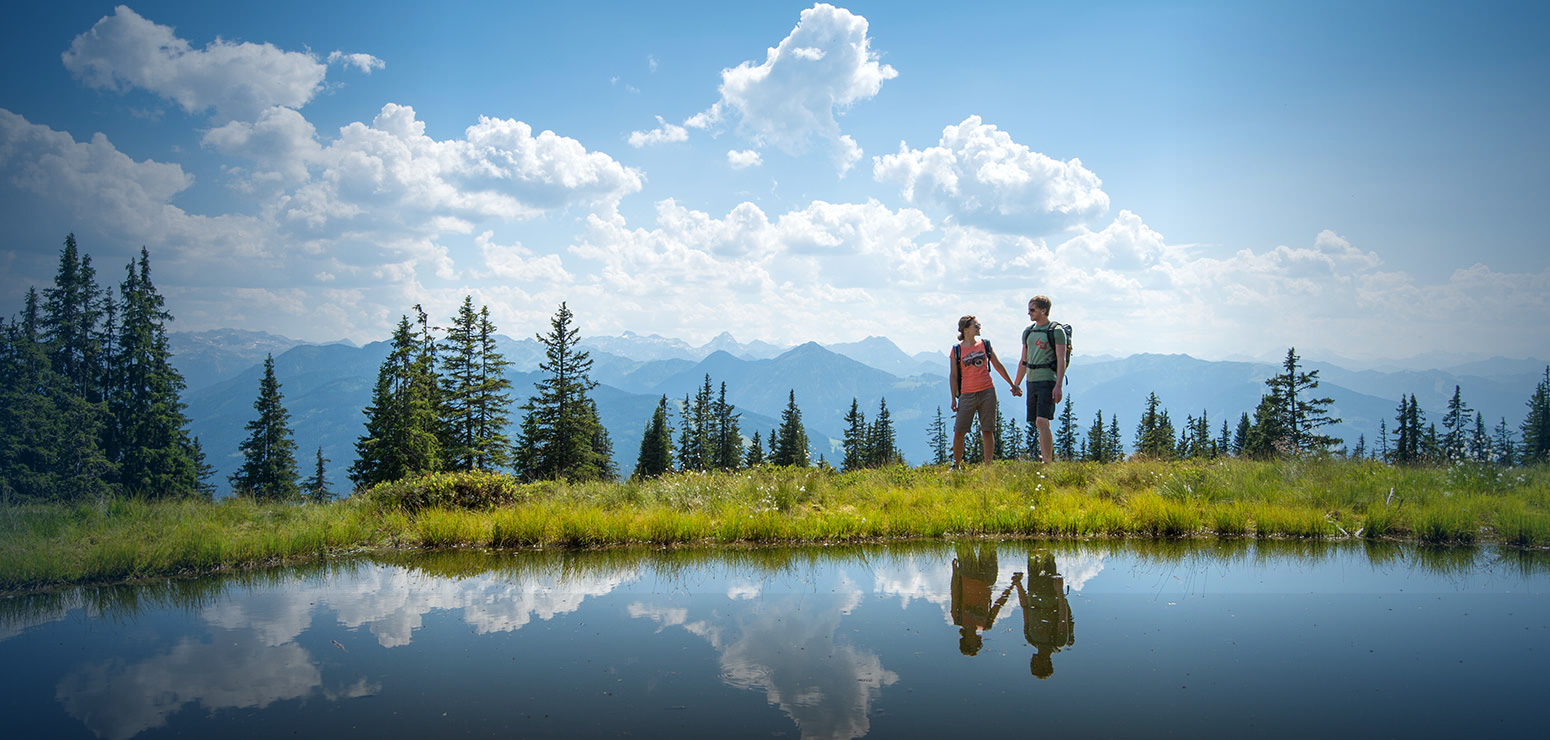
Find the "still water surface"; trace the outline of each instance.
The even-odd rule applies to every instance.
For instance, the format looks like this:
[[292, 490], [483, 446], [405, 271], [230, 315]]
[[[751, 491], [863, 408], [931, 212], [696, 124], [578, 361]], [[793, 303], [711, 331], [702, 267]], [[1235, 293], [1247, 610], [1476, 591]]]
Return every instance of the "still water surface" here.
[[0, 723], [8, 737], [158, 738], [163, 737], [770, 737], [805, 738], [1015, 736], [1440, 736], [1544, 733], [1545, 658], [1550, 657], [1550, 557], [1490, 549], [1444, 550], [1351, 544], [1219, 543], [1049, 543], [1018, 541], [794, 549], [421, 554], [0, 600]]

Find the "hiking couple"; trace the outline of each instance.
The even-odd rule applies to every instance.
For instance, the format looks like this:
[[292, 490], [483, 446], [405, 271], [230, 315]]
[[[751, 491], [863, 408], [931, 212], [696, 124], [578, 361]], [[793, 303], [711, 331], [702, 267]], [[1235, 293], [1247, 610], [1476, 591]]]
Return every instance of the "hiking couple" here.
[[981, 338], [981, 325], [974, 315], [965, 315], [958, 320], [958, 343], [950, 352], [950, 385], [954, 415], [953, 468], [963, 466], [964, 438], [977, 415], [979, 422], [984, 459], [987, 463], [994, 459], [997, 399], [990, 373], [991, 366], [1009, 383], [1013, 396], [1023, 396], [1022, 382], [1027, 375], [1027, 416], [1037, 427], [1042, 460], [1047, 463], [1052, 461], [1052, 440], [1051, 423], [1056, 405], [1061, 399], [1069, 337], [1061, 326], [1048, 320], [1052, 303], [1048, 297], [1040, 295], [1029, 300], [1028, 311], [1033, 324], [1023, 331], [1021, 356], [1015, 381], [1007, 372], [988, 341]]

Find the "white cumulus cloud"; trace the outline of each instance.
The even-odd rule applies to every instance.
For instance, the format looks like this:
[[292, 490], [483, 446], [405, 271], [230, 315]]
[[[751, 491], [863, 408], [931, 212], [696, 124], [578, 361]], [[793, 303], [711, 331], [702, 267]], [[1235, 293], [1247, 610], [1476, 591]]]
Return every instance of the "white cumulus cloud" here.
[[729, 166], [734, 169], [744, 169], [763, 165], [762, 157], [758, 151], [749, 149], [751, 150], [728, 150], [727, 157]]
[[628, 143], [635, 148], [641, 148], [648, 145], [687, 141], [688, 137], [686, 128], [665, 122], [661, 116], [657, 116], [659, 127], [647, 132], [633, 131], [628, 139]]
[[385, 68], [387, 62], [372, 55], [364, 53], [346, 53], [336, 50], [328, 56], [328, 64], [341, 64], [355, 68], [361, 72], [369, 75], [373, 70]]
[[327, 68], [309, 53], [285, 52], [269, 44], [233, 43], [217, 38], [201, 50], [175, 35], [174, 28], [154, 23], [120, 4], [111, 16], [102, 17], [90, 30], [76, 37], [61, 57], [67, 70], [89, 86], [120, 92], [138, 88], [175, 102], [188, 113], [200, 113], [213, 108], [221, 119], [250, 119], [271, 106], [302, 107], [321, 89]]
[[1110, 203], [1099, 178], [1075, 159], [1064, 162], [1033, 151], [993, 125], [984, 123], [979, 116], [970, 116], [959, 124], [946, 126], [936, 146], [914, 151], [901, 141], [899, 153], [874, 158], [873, 176], [878, 182], [898, 184], [909, 202], [933, 202], [947, 209], [962, 222], [998, 230], [1049, 233], [1106, 213]]

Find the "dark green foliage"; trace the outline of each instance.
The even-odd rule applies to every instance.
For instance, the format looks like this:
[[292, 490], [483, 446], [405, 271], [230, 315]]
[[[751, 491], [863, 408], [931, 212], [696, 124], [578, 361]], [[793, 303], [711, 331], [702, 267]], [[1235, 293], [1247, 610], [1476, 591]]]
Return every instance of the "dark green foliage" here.
[[1286, 452], [1288, 433], [1284, 425], [1284, 418], [1282, 414], [1283, 402], [1273, 395], [1264, 395], [1255, 410], [1253, 420], [1247, 432], [1245, 441], [1242, 447], [1241, 456], [1256, 459], [1267, 459]]
[[1465, 459], [1468, 455], [1467, 429], [1472, 411], [1462, 399], [1460, 386], [1455, 385], [1455, 391], [1448, 404], [1447, 409], [1442, 421], [1445, 432], [1441, 440], [1442, 458], [1448, 461], [1457, 461]]
[[536, 336], [545, 346], [545, 356], [538, 367], [545, 376], [536, 384], [538, 392], [526, 404], [519, 445], [531, 451], [519, 451], [517, 473], [524, 480], [609, 480], [616, 476], [611, 459], [611, 443], [588, 393], [597, 384], [588, 377], [593, 362], [586, 352], [578, 348], [579, 332], [572, 324], [574, 316], [563, 301], [551, 320], [551, 332]]
[[1097, 413], [1084, 439], [1085, 453], [1084, 459], [1095, 462], [1104, 463], [1110, 462], [1108, 442], [1101, 409]]
[[669, 423], [667, 409], [667, 397], [663, 395], [643, 434], [636, 466], [632, 477], [638, 479], [658, 477], [673, 470], [673, 451], [672, 430]]
[[1395, 418], [1394, 444], [1391, 453], [1391, 462], [1405, 464], [1420, 462], [1428, 457], [1424, 435], [1421, 426], [1425, 421], [1425, 416], [1413, 394], [1408, 397], [1403, 396]]
[[265, 361], [264, 370], [254, 408], [258, 413], [257, 417], [245, 425], [249, 437], [239, 445], [244, 464], [230, 478], [234, 493], [263, 501], [291, 502], [300, 499], [300, 489], [297, 483], [298, 473], [295, 457], [295, 445], [289, 425], [289, 416], [284, 406], [279, 384], [275, 376], [273, 358], [270, 354]]
[[1107, 453], [1109, 461], [1119, 462], [1126, 459], [1120, 434], [1117, 413], [1110, 415], [1110, 422], [1107, 433], [1107, 442], [1108, 448]]
[[842, 468], [846, 471], [853, 471], [867, 466], [867, 435], [868, 429], [864, 416], [859, 410], [858, 401], [853, 397], [851, 408], [844, 418], [845, 428], [842, 444], [843, 451]]
[[1517, 463], [1517, 447], [1513, 432], [1508, 425], [1506, 419], [1502, 417], [1494, 432], [1492, 447], [1494, 455], [1494, 461], [1500, 465], [1511, 466]]
[[1341, 419], [1329, 417], [1328, 407], [1333, 404], [1333, 398], [1311, 398], [1312, 392], [1319, 386], [1318, 371], [1300, 372], [1298, 363], [1300, 359], [1293, 348], [1289, 348], [1283, 363], [1284, 374], [1273, 376], [1265, 381], [1270, 390], [1269, 396], [1277, 402], [1278, 425], [1284, 437], [1284, 444], [1291, 452], [1323, 452], [1340, 443], [1339, 439], [1318, 433], [1318, 429], [1340, 423]]
[[780, 466], [809, 467], [808, 439], [801, 418], [801, 413], [795, 401], [793, 389], [789, 393], [787, 408], [783, 410], [779, 430], [773, 435], [771, 447], [771, 463]]
[[1160, 408], [1160, 401], [1154, 392], [1149, 394], [1146, 408], [1140, 419], [1136, 430], [1135, 445], [1137, 455], [1158, 459], [1171, 459], [1176, 456], [1174, 433], [1174, 428], [1166, 410]]
[[216, 471], [214, 467], [208, 463], [205, 453], [198, 437], [193, 437], [192, 448], [196, 471], [196, 497], [208, 501], [213, 501], [216, 491], [214, 481]]
[[1241, 416], [1235, 431], [1231, 444], [1231, 454], [1234, 456], [1243, 456], [1248, 443], [1250, 432], [1252, 428], [1251, 422], [1248, 413], [1244, 412]]
[[[441, 428], [438, 420], [436, 399], [438, 395], [432, 353], [428, 352], [424, 337], [416, 334], [406, 315], [401, 317], [393, 336], [389, 354], [380, 367], [370, 403], [364, 411], [367, 418], [365, 432], [356, 442], [357, 458], [349, 470], [349, 477], [359, 488], [441, 469]], [[425, 315], [421, 312], [422, 327]]]
[[1073, 403], [1069, 396], [1065, 400], [1061, 412], [1058, 417], [1058, 427], [1054, 435], [1053, 444], [1053, 453], [1056, 459], [1063, 460], [1076, 460], [1077, 432], [1077, 423], [1074, 414]]
[[316, 451], [315, 469], [313, 475], [302, 484], [302, 491], [305, 498], [315, 503], [321, 504], [327, 502], [335, 497], [334, 493], [328, 489], [326, 477], [325, 464], [331, 461], [323, 456], [322, 446], [319, 446]]
[[717, 399], [711, 407], [712, 429], [712, 445], [711, 464], [713, 468], [720, 470], [734, 470], [742, 466], [742, 440], [739, 419], [741, 415], [734, 412], [734, 406], [726, 401], [726, 383], [722, 381]]
[[120, 286], [121, 306], [118, 316], [119, 325], [109, 367], [112, 383], [107, 406], [114, 423], [106, 445], [109, 459], [116, 463], [118, 484], [125, 494], [146, 498], [173, 498], [195, 494], [198, 478], [180, 392], [185, 388], [182, 377], [171, 364], [166, 325], [173, 317], [164, 309], [164, 300], [151, 282], [148, 251], [142, 247], [138, 262], [131, 262], [126, 269], [126, 279]]
[[903, 458], [897, 447], [897, 438], [886, 402], [886, 398], [880, 398], [879, 410], [872, 424], [867, 431], [866, 460], [868, 467], [879, 467], [903, 463]]
[[510, 441], [504, 434], [510, 405], [510, 383], [504, 372], [509, 364], [495, 346], [495, 331], [486, 306], [475, 314], [471, 296], [465, 296], [465, 300], [447, 331], [439, 378], [441, 425], [447, 434], [443, 441], [445, 468], [456, 470], [492, 470], [510, 464]]
[[756, 431], [748, 447], [744, 462], [744, 467], [753, 468], [764, 465], [766, 461], [763, 446], [759, 432]]
[[483, 510], [515, 504], [524, 499], [524, 489], [516, 480], [506, 475], [481, 471], [435, 473], [411, 477], [375, 486], [366, 494], [368, 499], [385, 508], [396, 508], [411, 513], [433, 508], [457, 508]]
[[928, 428], [928, 436], [932, 453], [932, 464], [941, 465], [950, 461], [950, 450], [946, 424], [940, 406], [937, 406], [934, 419]]
[[1550, 366], [1547, 366], [1544, 377], [1538, 384], [1527, 404], [1529, 410], [1520, 427], [1522, 437], [1519, 455], [1519, 461], [1524, 464], [1550, 461]]

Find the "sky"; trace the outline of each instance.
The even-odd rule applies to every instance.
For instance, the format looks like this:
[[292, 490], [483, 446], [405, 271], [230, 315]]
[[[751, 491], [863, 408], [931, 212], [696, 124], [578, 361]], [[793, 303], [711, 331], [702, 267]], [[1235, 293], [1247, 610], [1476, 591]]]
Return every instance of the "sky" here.
[[1014, 347], [1033, 294], [1052, 297], [1054, 318], [1073, 324], [1078, 353], [1185, 353], [1205, 359], [1273, 358], [1294, 345], [1305, 358], [1550, 357], [1550, 259], [1542, 216], [1550, 185], [1550, 7], [1540, 3], [1306, 2], [715, 3], [271, 2], [24, 3], [7, 9], [0, 53], [0, 312], [15, 314], [28, 287], [50, 284], [65, 234], [73, 233], [107, 285], [143, 245], [178, 332], [240, 327], [310, 341], [381, 340], [415, 303], [443, 324], [467, 295], [488, 308], [499, 332], [520, 338], [544, 331], [563, 300], [583, 335], [657, 334], [701, 345], [720, 333], [782, 345], [887, 337], [909, 352], [946, 350], [962, 314], [978, 315], [988, 338]]

